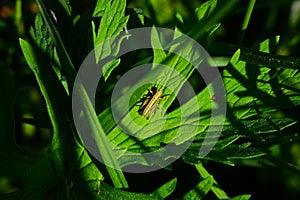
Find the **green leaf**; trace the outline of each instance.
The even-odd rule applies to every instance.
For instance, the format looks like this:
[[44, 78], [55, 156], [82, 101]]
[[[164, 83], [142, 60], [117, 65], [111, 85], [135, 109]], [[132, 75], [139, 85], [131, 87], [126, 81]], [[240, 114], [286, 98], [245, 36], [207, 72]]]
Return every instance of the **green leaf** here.
[[222, 24], [218, 23], [214, 25], [213, 25], [208, 29], [207, 33], [208, 37], [211, 37], [218, 29], [221, 25]]
[[59, 2], [62, 6], [66, 12], [70, 17], [71, 14], [71, 8], [69, 4], [69, 0], [59, 0]]
[[166, 59], [167, 55], [163, 49], [163, 47], [160, 41], [160, 39], [157, 31], [155, 27], [152, 27], [151, 36], [151, 44], [153, 48], [154, 58], [153, 63], [159, 64], [163, 62]]
[[213, 184], [213, 177], [211, 176], [209, 176], [199, 183], [191, 190], [180, 198], [178, 199], [200, 199], [204, 197], [212, 188]]
[[203, 21], [203, 23], [214, 10], [215, 9], [217, 4], [217, 0], [210, 0], [204, 3], [199, 7], [195, 9], [195, 13], [197, 17], [198, 22], [199, 21]]
[[101, 191], [104, 191], [98, 195], [98, 199], [102, 200], [106, 199], [113, 200], [117, 199], [119, 200], [138, 199], [153, 200], [157, 199], [156, 197], [151, 194], [150, 195], [148, 194], [134, 193], [120, 190], [113, 188], [110, 186], [104, 183], [103, 185], [102, 183]]
[[57, 51], [52, 39], [51, 40], [50, 34], [44, 22], [40, 13], [38, 13], [35, 18], [35, 23], [34, 30], [31, 26], [30, 33], [32, 38], [33, 38], [35, 43], [40, 49], [44, 54], [44, 58], [51, 66], [55, 72], [57, 76], [61, 81], [67, 92], [68, 94], [68, 89], [67, 85], [64, 85], [63, 82], [62, 77], [64, 76], [62, 70], [63, 72], [60, 61], [58, 57]]
[[180, 12], [176, 12], [175, 16], [178, 21], [183, 24], [184, 24], [184, 21], [182, 16]]
[[[212, 189], [211, 189], [214, 194], [215, 194], [218, 199], [227, 199], [229, 198], [225, 192], [225, 191], [221, 189], [216, 180], [213, 177], [213, 185]], [[203, 163], [197, 163], [199, 164], [195, 164], [195, 166], [201, 177], [205, 179], [206, 178], [210, 177], [211, 175], [209, 173], [202, 164]]]
[[[232, 57], [230, 61], [230, 65], [226, 67], [223, 73], [223, 78], [227, 94], [228, 110], [227, 115], [227, 119], [223, 127], [223, 131], [219, 138], [216, 144], [206, 159], [209, 159], [226, 164], [233, 165], [235, 159], [245, 159], [253, 158], [265, 155], [268, 151], [246, 143], [242, 145], [236, 145], [234, 141], [241, 137], [253, 140], [263, 141], [267, 142], [264, 137], [269, 137], [262, 134], [277, 133], [278, 136], [278, 131], [282, 131], [292, 126], [297, 122], [293, 117], [282, 117], [278, 118], [272, 111], [276, 111], [278, 108], [282, 109], [297, 105], [300, 97], [297, 94], [298, 87], [296, 79], [298, 73], [293, 70], [286, 70], [278, 74], [278, 79], [282, 85], [285, 81], [290, 82], [285, 85], [293, 85], [293, 89], [287, 86], [282, 89], [285, 94], [277, 97], [269, 91], [278, 88], [273, 86], [269, 75], [270, 69], [262, 67], [260, 71], [255, 71], [253, 67], [248, 69], [248, 65], [244, 62], [239, 60], [240, 54], [239, 49]], [[206, 135], [209, 117], [205, 115], [205, 119], [201, 119], [201, 123], [198, 134], [190, 148], [184, 155], [184, 160], [189, 163], [195, 163], [199, 162], [198, 156], [200, 147], [210, 144], [202, 142]], [[276, 45], [271, 40], [262, 41], [261, 50], [268, 52]], [[202, 102], [209, 102], [207, 91], [205, 89], [198, 95]], [[207, 113], [210, 113], [210, 107], [202, 103], [201, 109], [207, 108]], [[269, 95], [274, 95], [272, 102], [265, 102]], [[291, 103], [286, 103], [286, 96], [290, 98]], [[265, 93], [266, 95], [260, 97], [256, 93]], [[185, 106], [194, 107], [187, 102]], [[290, 138], [297, 138], [291, 133]], [[250, 86], [258, 82], [256, 87]], [[292, 79], [295, 81], [287, 81], [287, 79]], [[215, 98], [217, 102], [219, 97]], [[279, 106], [277, 102], [281, 102]], [[276, 41], [279, 41], [276, 36]], [[292, 95], [287, 95], [289, 92]], [[285, 90], [284, 88], [289, 88]]]
[[271, 37], [268, 39], [264, 41], [259, 44], [259, 50], [262, 52], [269, 53], [275, 48], [278, 43], [280, 39], [280, 38], [279, 34], [278, 36]]
[[[160, 120], [161, 115], [157, 112], [151, 117], [152, 123], [147, 126], [142, 126], [136, 127], [132, 120], [136, 120], [137, 124], [143, 125], [147, 125], [147, 120], [137, 112], [138, 106], [133, 105], [138, 101], [140, 96], [146, 91], [148, 86], [144, 88], [139, 88], [134, 94], [136, 100], [130, 101], [129, 108], [134, 107], [130, 110], [130, 114], [121, 119], [118, 123], [134, 134], [139, 134], [140, 139], [134, 138], [124, 132], [117, 126], [115, 126], [111, 123], [103, 123], [104, 130], [108, 131], [108, 138], [119, 148], [135, 152], [146, 152], [150, 149], [155, 150], [160, 149], [163, 142], [167, 144], [172, 141], [177, 145], [182, 144], [190, 139], [194, 134], [193, 130], [197, 131], [192, 121], [195, 119], [188, 119], [189, 116], [197, 111], [196, 111], [190, 107], [185, 107], [187, 112], [182, 112], [183, 116], [181, 117], [187, 121], [181, 122], [181, 125], [185, 125], [181, 129], [181, 133], [176, 135], [176, 132], [180, 127], [180, 119], [172, 116], [168, 117], [166, 123], [163, 127], [162, 126], [163, 121]], [[194, 68], [191, 64], [177, 56], [171, 54], [167, 54], [163, 51], [161, 42], [164, 38], [160, 38], [155, 28], [152, 28], [152, 44], [154, 47], [154, 61], [162, 63], [174, 67], [173, 71], [168, 68], [154, 67], [151, 73], [147, 74], [143, 77], [143, 81], [150, 83], [155, 79], [157, 84], [164, 86], [165, 84], [173, 90], [172, 92], [176, 94], [185, 81], [191, 74]], [[189, 43], [180, 46], [181, 42], [172, 44], [177, 47], [170, 46], [173, 48], [180, 48], [184, 58], [188, 59], [192, 56], [196, 54], [193, 45]], [[121, 149], [119, 155], [120, 161], [123, 165], [133, 163], [135, 158], [130, 156], [128, 157], [123, 155]], [[98, 117], [101, 122], [108, 122], [113, 118], [111, 115], [109, 110], [105, 110], [105, 114], [101, 113]], [[127, 107], [121, 97], [120, 99], [114, 100], [112, 107], [117, 110]], [[162, 100], [158, 103], [162, 106], [168, 107], [174, 99], [175, 95], [172, 94], [172, 97], [168, 97], [166, 101]], [[152, 129], [156, 127], [162, 127], [160, 133], [155, 133]], [[125, 96], [127, 93], [132, 94], [129, 87], [122, 91]], [[180, 80], [179, 75], [173, 72], [179, 72], [184, 78]], [[179, 38], [181, 34], [179, 33], [175, 33], [175, 39]], [[200, 54], [196, 56], [201, 64]], [[145, 159], [142, 163], [149, 165]], [[168, 95], [168, 91], [166, 88], [164, 93]], [[197, 103], [196, 99], [191, 102]], [[159, 47], [159, 51], [155, 49]]]
[[[232, 113], [239, 119], [245, 119], [263, 113], [275, 111], [279, 109], [285, 109], [299, 104], [299, 95], [297, 95], [300, 86], [296, 80], [299, 80], [299, 75], [296, 70], [287, 69], [282, 72], [271, 71], [269, 68], [261, 67], [259, 68], [249, 65], [242, 61], [238, 61], [239, 51], [231, 58], [231, 66], [226, 67], [223, 73], [225, 86], [227, 90], [227, 100], [229, 104], [229, 107], [233, 109]], [[270, 41], [268, 40], [263, 42], [261, 48], [266, 52], [270, 51]]]
[[[54, 24], [51, 17], [50, 17], [47, 9], [44, 4], [42, 0], [37, 0], [36, 2], [39, 8], [41, 14], [52, 39], [57, 49], [60, 60], [63, 67], [64, 65], [64, 70], [66, 74], [67, 78], [69, 82], [69, 86], [71, 86], [75, 79], [76, 75], [75, 68], [69, 55], [61, 38], [59, 32], [57, 28]], [[45, 38], [49, 39], [49, 36]]]
[[124, 28], [125, 28], [129, 18], [128, 16], [125, 16], [125, 12], [126, 2], [125, 0], [121, 0], [119, 1], [113, 1], [111, 4], [110, 1], [105, 4], [105, 7], [103, 15], [101, 19], [100, 25], [98, 29], [96, 37], [94, 38], [95, 54], [97, 64], [99, 62], [98, 61], [107, 57], [108, 56], [115, 55], [119, 52], [120, 44], [121, 40], [125, 38], [125, 37], [121, 38], [116, 47], [112, 49], [113, 48], [111, 48], [115, 39], [114, 37], [118, 35], [122, 30]]
[[240, 195], [229, 199], [232, 200], [249, 200], [251, 196], [252, 195], [244, 194], [246, 195]]
[[103, 66], [103, 75], [102, 73], [104, 80], [105, 80], [109, 79], [108, 78], [111, 74], [114, 69], [120, 64], [121, 60], [122, 59], [116, 59], [114, 60], [113, 60], [107, 63]]
[[47, 105], [47, 109], [53, 126], [53, 144], [55, 144], [58, 139], [58, 132], [61, 127], [65, 127], [65, 124], [69, 117], [68, 115], [68, 111], [62, 112], [66, 109], [62, 103], [68, 102], [66, 94], [64, 90], [62, 90], [62, 86], [55, 75], [48, 63], [46, 62], [47, 60], [44, 56], [44, 54], [41, 54], [35, 49], [26, 41], [20, 38], [20, 45], [24, 55], [26, 61], [29, 66], [34, 73], [38, 82], [41, 91], [45, 99]]
[[216, 0], [210, 0], [203, 4], [197, 9], [196, 14], [196, 15], [199, 20], [196, 21], [196, 23], [192, 23], [189, 27], [188, 32], [187, 34], [191, 37], [199, 41], [202, 37], [207, 31], [211, 26], [217, 23], [227, 15], [228, 15], [239, 1], [235, 0], [231, 0], [226, 3], [223, 7], [219, 9], [215, 9], [217, 2]]
[[173, 179], [162, 186], [153, 192], [152, 195], [157, 199], [164, 199], [168, 196], [174, 191], [176, 187], [177, 179], [175, 178]]
[[[240, 145], [234, 144], [232, 144], [226, 147], [220, 145], [218, 145], [224, 141], [221, 138], [209, 153], [210, 154], [206, 155], [204, 159], [212, 160], [218, 162], [229, 165], [233, 166], [236, 159], [248, 159], [253, 158], [260, 157], [267, 154], [268, 153], [264, 150], [256, 147], [250, 147], [251, 143], [244, 143]], [[188, 150], [184, 153], [183, 160], [188, 163], [193, 164], [198, 163], [200, 160], [199, 155], [199, 151], [200, 147], [196, 144], [202, 144], [201, 148], [205, 148], [206, 145], [210, 146], [210, 144], [204, 144], [200, 142], [194, 144], [192, 144]]]
[[[74, 140], [74, 130], [72, 126], [67, 122], [69, 118], [69, 111], [67, 110], [63, 112], [66, 109], [63, 102], [66, 102], [66, 97], [64, 92], [60, 86], [61, 86], [58, 81], [50, 67], [46, 68], [48, 64], [44, 62], [43, 55], [38, 55], [37, 51], [33, 48], [32, 48], [30, 44], [24, 40], [20, 39], [20, 44], [27, 62], [35, 74], [48, 107], [48, 111], [51, 119], [54, 130], [54, 134], [50, 150], [52, 151], [53, 161], [57, 169], [61, 173], [66, 170], [67, 166], [72, 166], [76, 160], [80, 155], [75, 153], [74, 150], [78, 144]], [[93, 171], [99, 174], [99, 172], [96, 168], [94, 171], [89, 170], [85, 173], [92, 173]], [[67, 155], [63, 152], [73, 152], [66, 157], [65, 156]], [[101, 178], [101, 174], [97, 176]], [[47, 73], [46, 77], [44, 73]]]
[[111, 3], [111, 0], [98, 0], [94, 9], [93, 17], [102, 17], [105, 11], [106, 5]]
[[[35, 59], [37, 59], [35, 55], [31, 55], [26, 57], [29, 64], [33, 63], [31, 67], [35, 74], [42, 92], [45, 97], [47, 105], [50, 109], [48, 111], [53, 124], [57, 124], [57, 121], [64, 122], [58, 126], [54, 125], [54, 137], [51, 149], [54, 151], [58, 149], [55, 155], [60, 158], [57, 159], [65, 162], [64, 153], [68, 151], [64, 148], [65, 143], [71, 142], [70, 148], [77, 146], [76, 141], [77, 137], [73, 125], [67, 122], [72, 120], [70, 110], [63, 112], [62, 111], [68, 109], [66, 108], [58, 110], [62, 105], [53, 107], [52, 105], [56, 101], [62, 103], [67, 101], [58, 101], [62, 98], [47, 100], [48, 96], [47, 92], [53, 92], [56, 90], [52, 88], [44, 89], [45, 85], [56, 86], [51, 79], [46, 81], [44, 77], [39, 74], [48, 71], [51, 75], [52, 71], [49, 69], [45, 70], [41, 70]], [[106, 163], [112, 163], [115, 169], [107, 168], [113, 182], [118, 187], [128, 187], [123, 173], [119, 170], [114, 170], [116, 169], [120, 169], [117, 162], [112, 155], [112, 150], [104, 142], [106, 138], [98, 121], [94, 109], [86, 92], [84, 87], [79, 83], [78, 87], [74, 89], [79, 93], [80, 103], [83, 103], [84, 108], [83, 112], [83, 116], [87, 117], [88, 121], [88, 127], [91, 128], [91, 133], [97, 142], [96, 141], [97, 148], [101, 149], [100, 153]], [[67, 80], [71, 83], [69, 86], [73, 84], [76, 74], [74, 66], [64, 45], [57, 29], [50, 18], [46, 8], [42, 1], [38, 0], [37, 3], [46, 25], [53, 40], [56, 46], [67, 76]], [[65, 116], [60, 120], [54, 118], [53, 112], [59, 111], [69, 116]], [[69, 134], [61, 134], [65, 137], [59, 140], [56, 138], [59, 129], [60, 132], [65, 132]], [[20, 42], [24, 45], [23, 51], [30, 48], [25, 42]], [[117, 12], [119, 9], [118, 4], [114, 3], [113, 9]], [[32, 63], [29, 59], [34, 58]], [[109, 17], [107, 13], [105, 17]], [[26, 54], [30, 54], [29, 50]], [[43, 59], [38, 61], [43, 62]], [[125, 19], [124, 23], [128, 21]], [[71, 105], [70, 103], [65, 105]], [[59, 115], [61, 114], [57, 113], [55, 114]], [[52, 76], [55, 81], [56, 79]], [[121, 8], [121, 10], [126, 8]]]

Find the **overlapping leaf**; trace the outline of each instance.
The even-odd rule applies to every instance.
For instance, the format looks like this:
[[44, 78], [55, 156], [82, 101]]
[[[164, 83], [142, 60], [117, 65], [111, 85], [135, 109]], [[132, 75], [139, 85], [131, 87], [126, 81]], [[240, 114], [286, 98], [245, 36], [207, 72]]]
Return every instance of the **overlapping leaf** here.
[[[48, 176], [44, 175], [42, 179], [43, 185], [38, 181], [40, 177], [34, 178], [24, 177], [21, 170], [17, 170], [22, 174], [18, 177], [27, 184], [27, 179], [31, 180], [31, 184], [16, 192], [7, 196], [7, 198], [16, 199], [46, 199], [51, 198], [58, 199], [81, 198], [96, 199], [153, 199], [152, 195], [130, 193], [115, 189], [104, 183], [102, 174], [92, 161], [85, 149], [78, 144], [76, 140], [75, 130], [70, 121], [70, 110], [64, 106], [69, 100], [65, 91], [62, 87], [61, 83], [53, 70], [48, 59], [54, 51], [44, 51], [52, 46], [49, 35], [42, 36], [46, 31], [42, 30], [43, 24], [39, 15], [36, 21], [36, 32], [31, 31], [36, 44], [32, 46], [27, 41], [20, 39], [20, 43], [26, 60], [29, 66], [34, 73], [46, 102], [50, 118], [52, 122], [54, 134], [51, 146], [47, 155], [41, 155], [35, 163], [31, 156], [27, 156], [27, 161], [30, 165], [32, 170], [27, 172], [26, 177], [34, 169], [36, 174], [40, 176], [43, 173], [36, 169], [40, 168], [49, 173]], [[12, 162], [16, 162], [15, 166], [19, 166], [26, 170], [25, 165], [11, 157]], [[122, 8], [117, 5], [113, 9]], [[43, 36], [47, 41], [42, 42]], [[48, 26], [50, 29], [54, 27]], [[40, 165], [44, 165], [42, 168]]]

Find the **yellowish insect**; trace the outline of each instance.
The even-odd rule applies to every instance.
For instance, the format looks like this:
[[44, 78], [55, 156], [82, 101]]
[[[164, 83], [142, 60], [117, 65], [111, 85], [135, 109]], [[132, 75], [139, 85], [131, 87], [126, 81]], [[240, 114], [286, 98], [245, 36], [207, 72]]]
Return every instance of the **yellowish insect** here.
[[148, 119], [150, 118], [155, 111], [157, 107], [159, 100], [161, 100], [165, 98], [162, 96], [163, 92], [163, 90], [160, 90], [155, 87], [151, 87], [148, 91], [147, 95], [143, 98], [142, 99], [143, 102], [139, 108], [139, 112], [140, 114]]

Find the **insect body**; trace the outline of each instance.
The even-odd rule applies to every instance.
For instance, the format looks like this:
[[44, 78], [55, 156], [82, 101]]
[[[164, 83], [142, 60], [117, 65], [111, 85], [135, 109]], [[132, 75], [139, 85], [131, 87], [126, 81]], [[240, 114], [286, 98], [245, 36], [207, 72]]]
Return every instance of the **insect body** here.
[[148, 89], [148, 94], [142, 99], [143, 101], [142, 105], [140, 106], [139, 111], [140, 114], [148, 119], [149, 119], [156, 109], [159, 101], [159, 100], [164, 98], [162, 97], [163, 91], [161, 90], [159, 90], [155, 87], [151, 87], [153, 88]]

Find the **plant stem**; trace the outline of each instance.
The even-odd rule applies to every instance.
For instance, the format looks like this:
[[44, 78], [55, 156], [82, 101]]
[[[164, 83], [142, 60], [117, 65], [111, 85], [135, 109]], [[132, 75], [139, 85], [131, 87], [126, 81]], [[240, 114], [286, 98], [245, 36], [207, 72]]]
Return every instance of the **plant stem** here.
[[253, 10], [256, 0], [250, 0], [248, 6], [245, 16], [244, 20], [242, 24], [241, 30], [237, 38], [237, 42], [238, 44], [242, 44], [242, 43], [244, 39], [246, 30], [249, 24], [249, 23]]
[[296, 57], [293, 57], [278, 55], [268, 53], [260, 52], [260, 51], [248, 48], [235, 45], [222, 43], [212, 45], [209, 49], [209, 52], [213, 54], [231, 57], [234, 53], [236, 50], [241, 49], [241, 53], [240, 60], [242, 60], [255, 65], [262, 65], [271, 68], [297, 69], [299, 69], [300, 63], [300, 58]]
[[[221, 189], [215, 179], [213, 178], [214, 187], [213, 185], [212, 190], [214, 193], [218, 198], [219, 199], [227, 199], [229, 198], [225, 192], [225, 191]], [[203, 179], [208, 178], [206, 177], [211, 176], [207, 170], [206, 170], [202, 164], [203, 163], [198, 163], [200, 164], [195, 164], [195, 166], [200, 175]]]
[[24, 34], [24, 25], [22, 19], [22, 2], [21, 0], [17, 0], [15, 6], [15, 10], [14, 23], [15, 23], [18, 35], [21, 36]]

